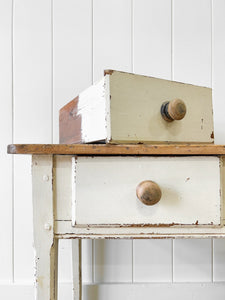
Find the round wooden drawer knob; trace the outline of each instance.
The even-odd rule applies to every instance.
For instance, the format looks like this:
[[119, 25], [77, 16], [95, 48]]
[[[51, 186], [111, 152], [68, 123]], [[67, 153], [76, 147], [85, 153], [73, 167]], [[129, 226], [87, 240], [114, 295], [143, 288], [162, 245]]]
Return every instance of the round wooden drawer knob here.
[[155, 182], [148, 180], [140, 182], [136, 189], [136, 194], [139, 200], [146, 205], [153, 205], [160, 201], [161, 195], [161, 190], [159, 186]]
[[161, 114], [164, 120], [171, 122], [174, 120], [179, 120], [183, 119], [186, 113], [186, 106], [184, 102], [180, 99], [175, 99], [171, 101], [164, 102], [161, 107]]

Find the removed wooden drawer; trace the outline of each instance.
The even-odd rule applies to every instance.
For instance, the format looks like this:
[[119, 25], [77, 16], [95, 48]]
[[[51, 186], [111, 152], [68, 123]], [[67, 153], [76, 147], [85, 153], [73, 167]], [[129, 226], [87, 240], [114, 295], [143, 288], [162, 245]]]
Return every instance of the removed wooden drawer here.
[[[86, 224], [93, 225], [124, 225], [131, 226], [135, 225], [164, 226], [169, 226], [178, 224], [191, 225], [221, 225], [221, 211], [222, 201], [220, 180], [222, 172], [221, 163], [222, 158], [211, 156], [158, 157], [134, 157], [130, 156], [86, 157], [79, 156], [73, 159], [73, 178], [75, 178], [73, 185], [73, 225], [82, 225]], [[147, 180], [157, 183], [161, 191], [161, 198], [157, 204], [153, 205], [148, 205], [144, 204], [137, 198], [136, 191], [137, 186], [142, 182]]]
[[173, 142], [178, 143], [183, 142], [214, 143], [213, 128], [212, 89], [160, 79], [116, 71], [108, 71], [100, 81], [83, 92], [60, 110], [60, 143], [86, 143], [100, 141], [108, 143], [136, 143]]

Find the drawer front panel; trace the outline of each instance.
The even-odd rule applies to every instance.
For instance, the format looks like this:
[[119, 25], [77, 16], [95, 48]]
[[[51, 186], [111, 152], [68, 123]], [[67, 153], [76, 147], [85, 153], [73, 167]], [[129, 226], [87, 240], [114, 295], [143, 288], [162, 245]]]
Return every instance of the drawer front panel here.
[[[215, 157], [119, 157], [80, 157], [74, 158], [73, 178], [75, 178], [73, 197], [73, 214], [74, 216], [73, 225], [86, 224], [100, 225], [103, 224], [139, 225], [143, 224], [154, 225], [194, 224], [199, 225], [219, 225], [221, 216], [220, 199], [220, 159]], [[162, 195], [160, 200], [157, 204], [150, 206], [144, 204], [136, 197], [136, 188], [139, 183], [146, 180], [150, 180], [155, 182], [159, 185]]]
[[[214, 139], [213, 132], [212, 89], [188, 84], [179, 83], [167, 80], [118, 72], [113, 72], [110, 78], [110, 92], [111, 98], [110, 102], [111, 126], [111, 142], [131, 142], [135, 143], [139, 141], [146, 142], [195, 142], [212, 143]], [[163, 103], [175, 99], [180, 99], [184, 101], [187, 110], [186, 114], [182, 120], [175, 120], [171, 122], [165, 121], [161, 115], [161, 107]]]

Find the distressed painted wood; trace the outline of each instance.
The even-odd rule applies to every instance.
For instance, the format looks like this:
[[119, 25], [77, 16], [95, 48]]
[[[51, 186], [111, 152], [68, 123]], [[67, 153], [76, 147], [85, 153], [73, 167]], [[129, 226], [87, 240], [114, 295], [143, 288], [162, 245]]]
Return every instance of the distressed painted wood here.
[[[32, 165], [33, 167], [33, 194], [34, 226], [36, 257], [36, 266], [37, 288], [36, 299], [47, 300], [57, 300], [57, 263], [58, 259], [57, 255], [58, 239], [75, 239], [73, 246], [74, 256], [73, 266], [74, 276], [74, 299], [81, 299], [81, 240], [77, 239], [89, 238], [90, 239], [141, 239], [196, 238], [225, 237], [225, 227], [221, 226], [211, 225], [207, 226], [201, 225], [201, 221], [192, 226], [188, 225], [158, 226], [154, 227], [144, 226], [123, 226], [123, 222], [114, 225], [104, 226], [99, 222], [95, 226], [85, 225], [72, 227], [72, 207], [76, 208], [76, 218], [78, 212], [76, 203], [71, 206], [72, 194], [77, 195], [78, 189], [72, 187], [75, 178], [76, 184], [81, 178], [81, 186], [87, 184], [89, 192], [92, 196], [92, 201], [96, 198], [88, 181], [89, 176], [96, 182], [97, 176], [93, 176], [89, 161], [95, 161], [99, 163], [93, 168], [97, 171], [96, 166], [102, 164], [104, 168], [105, 175], [107, 174], [106, 162], [112, 160], [114, 169], [118, 170], [116, 163], [119, 163], [120, 171], [128, 168], [120, 168], [124, 161], [132, 166], [132, 159], [143, 171], [143, 175], [147, 170], [155, 174], [163, 172], [167, 173], [169, 166], [163, 166], [163, 162], [170, 162], [174, 166], [177, 161], [185, 162], [185, 166], [180, 168], [176, 167], [176, 175], [180, 170], [184, 173], [192, 169], [194, 164], [196, 168], [193, 172], [198, 175], [198, 188], [201, 181], [210, 187], [208, 180], [213, 176], [214, 184], [218, 184], [217, 191], [220, 184], [220, 177], [224, 176], [225, 171], [221, 162], [223, 158], [212, 156], [166, 157], [120, 157], [116, 156], [110, 157], [107, 156], [103, 157], [77, 156], [77, 158], [72, 155], [45, 155], [33, 155]], [[75, 177], [74, 172], [79, 166], [79, 160], [85, 162], [88, 167], [88, 176], [80, 178], [81, 174], [78, 171]], [[161, 167], [160, 172], [158, 172], [151, 166], [146, 166], [150, 160], [151, 163], [157, 161]], [[133, 168], [132, 172], [128, 170], [129, 176], [122, 176], [123, 180], [128, 178], [132, 178], [138, 171]], [[186, 183], [189, 184], [193, 179], [192, 174], [189, 179], [185, 174]], [[95, 269], [95, 279], [96, 281], [100, 273], [96, 273], [97, 269]], [[197, 207], [198, 200], [192, 206], [192, 210]], [[100, 242], [95, 244], [103, 251]], [[59, 207], [64, 205], [60, 216]], [[86, 207], [87, 217], [88, 213], [89, 203]], [[206, 196], [204, 200], [204, 205], [207, 206]], [[123, 185], [129, 188], [129, 182]], [[198, 162], [204, 162], [201, 167]], [[210, 199], [216, 199], [211, 194]], [[194, 187], [190, 187], [190, 191], [193, 191]], [[81, 201], [86, 202], [83, 196]], [[113, 188], [112, 181], [109, 186]], [[113, 179], [113, 171], [110, 178]], [[103, 176], [106, 182], [107, 176]], [[211, 191], [207, 190], [208, 196]], [[104, 214], [108, 212], [105, 208]], [[104, 243], [110, 245], [109, 241]], [[96, 211], [98, 204], [93, 211]], [[209, 169], [204, 169], [206, 165]], [[177, 177], [174, 182], [178, 182]], [[125, 209], [126, 213], [127, 215], [128, 209]], [[66, 215], [67, 219], [62, 219]], [[168, 176], [164, 177], [168, 180]], [[219, 203], [223, 201], [219, 199]], [[58, 210], [56, 215], [57, 206]]]
[[68, 143], [68, 144], [76, 142], [76, 143], [80, 143], [84, 141], [89, 142], [102, 140], [107, 135], [106, 118], [105, 114], [107, 105], [108, 106], [106, 98], [107, 98], [109, 102], [109, 95], [110, 94], [106, 95], [107, 91], [108, 90], [104, 91], [108, 81], [107, 78], [103, 78], [101, 81], [93, 85], [83, 92], [77, 97], [62, 108], [60, 109], [59, 118], [59, 122], [60, 126], [59, 130], [60, 142], [62, 144]]
[[[135, 225], [147, 224], [152, 225], [196, 224], [197, 225], [219, 225], [221, 216], [220, 207], [220, 160], [216, 157], [204, 157], [199, 157], [109, 157], [77, 157], [76, 169], [75, 224], [72, 225], [93, 224], [97, 225], [106, 224]], [[136, 197], [136, 188], [141, 182], [146, 180], [150, 180], [156, 183], [161, 190], [162, 197], [156, 205], [145, 205]]]
[[[212, 93], [211, 89], [187, 84], [122, 72], [108, 70], [100, 81], [83, 92], [75, 99], [63, 107], [60, 111], [60, 143], [84, 143], [100, 141], [104, 141], [107, 143], [136, 143], [141, 142], [146, 143], [169, 142], [197, 142], [212, 143], [214, 139], [213, 128]], [[164, 119], [161, 114], [161, 107], [165, 102], [174, 100], [181, 99], [186, 105], [187, 113], [182, 120], [169, 122]]]
[[225, 147], [224, 145], [188, 144], [169, 144], [139, 145], [105, 145], [93, 144], [87, 145], [83, 144], [71, 145], [47, 144], [13, 144], [8, 146], [8, 154], [40, 154], [38, 155], [46, 154], [53, 154], [60, 155], [58, 154], [69, 155], [125, 155], [133, 155], [137, 156], [142, 155], [182, 155], [221, 155], [225, 155]]
[[82, 248], [81, 239], [76, 239], [72, 241], [72, 249], [73, 269], [73, 300], [82, 300], [82, 257]]
[[78, 226], [74, 227], [71, 225], [71, 221], [56, 221], [55, 228], [55, 234], [56, 238], [64, 238], [68, 239], [76, 238], [99, 239], [109, 238], [116, 239], [165, 239], [170, 238], [174, 239], [181, 238], [213, 238], [211, 237], [220, 238], [225, 238], [225, 230], [224, 226], [212, 226], [186, 225], [162, 226], [155, 227], [143, 226], [131, 226], [133, 227], [116, 225], [108, 226]]
[[53, 167], [52, 155], [46, 156], [33, 156], [32, 165], [33, 191], [33, 211], [34, 233], [35, 260], [36, 264], [35, 270], [36, 286], [36, 300], [57, 300], [57, 273], [58, 251], [58, 241], [54, 236], [54, 208], [52, 179]]
[[55, 198], [55, 220], [71, 220], [72, 200], [72, 182], [71, 178], [72, 170], [71, 171], [72, 163], [72, 157], [67, 155], [61, 156], [56, 155], [58, 156], [54, 156], [53, 175], [54, 196]]

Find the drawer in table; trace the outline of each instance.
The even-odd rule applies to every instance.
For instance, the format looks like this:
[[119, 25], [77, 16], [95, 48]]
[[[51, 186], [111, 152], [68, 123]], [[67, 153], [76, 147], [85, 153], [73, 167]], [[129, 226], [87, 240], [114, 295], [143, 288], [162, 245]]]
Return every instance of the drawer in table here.
[[[215, 156], [193, 156], [171, 157], [167, 156], [163, 157], [145, 156], [140, 157], [126, 156], [96, 156], [94, 157], [86, 156], [73, 157], [73, 166], [72, 170], [74, 179], [73, 186], [73, 213], [73, 225], [123, 225], [131, 226], [135, 225], [144, 226], [169, 226], [181, 224], [186, 225], [221, 225], [221, 175], [220, 158]], [[161, 199], [156, 205], [145, 205], [137, 198], [136, 191], [137, 186], [142, 182], [147, 180], [151, 180], [159, 185], [161, 192]]]
[[214, 139], [213, 128], [212, 91], [210, 88], [203, 87], [150, 77], [116, 71], [110, 71], [100, 81], [81, 93], [75, 99], [71, 101], [60, 110], [59, 124], [60, 130], [60, 143], [66, 144], [77, 143], [87, 143], [99, 141], [103, 141], [107, 143], [136, 143], [140, 142], [149, 143], [157, 143], [168, 142], [181, 143], [185, 142], [194, 143], [213, 143]]

